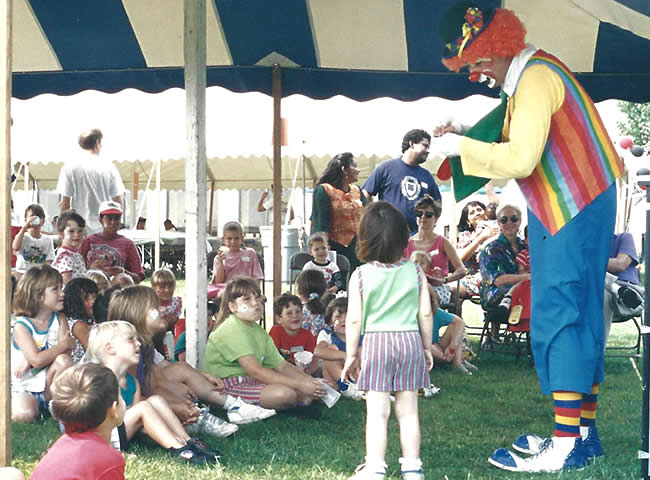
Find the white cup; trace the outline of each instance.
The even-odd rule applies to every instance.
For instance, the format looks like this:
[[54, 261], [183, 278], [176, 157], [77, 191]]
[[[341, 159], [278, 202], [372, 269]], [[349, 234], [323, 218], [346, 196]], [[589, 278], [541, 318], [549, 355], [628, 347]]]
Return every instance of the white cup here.
[[311, 363], [313, 358], [313, 353], [308, 351], [301, 351], [294, 354], [294, 357], [297, 367], [302, 369], [303, 371], [307, 369]]
[[320, 399], [325, 403], [328, 408], [332, 408], [334, 406], [341, 396], [341, 394], [329, 385], [323, 380], [321, 378], [321, 381], [326, 392], [326, 395]]

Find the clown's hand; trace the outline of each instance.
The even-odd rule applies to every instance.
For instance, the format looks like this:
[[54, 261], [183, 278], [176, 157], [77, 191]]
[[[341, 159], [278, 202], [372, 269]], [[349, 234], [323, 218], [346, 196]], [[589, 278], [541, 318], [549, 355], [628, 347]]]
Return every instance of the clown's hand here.
[[467, 131], [469, 127], [462, 124], [456, 120], [452, 119], [449, 119], [441, 122], [433, 128], [433, 137], [440, 137], [446, 133], [452, 133], [463, 134]]
[[442, 158], [460, 156], [460, 144], [463, 136], [455, 133], [447, 133], [439, 137], [432, 137], [429, 152], [433, 155]]

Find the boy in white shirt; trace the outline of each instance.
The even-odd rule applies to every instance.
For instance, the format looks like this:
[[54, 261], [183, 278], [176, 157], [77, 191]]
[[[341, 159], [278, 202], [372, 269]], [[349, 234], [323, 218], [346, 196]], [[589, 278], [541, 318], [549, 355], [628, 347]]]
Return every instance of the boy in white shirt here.
[[27, 207], [25, 211], [25, 223], [15, 237], [12, 246], [16, 256], [16, 271], [22, 274], [31, 266], [45, 263], [51, 264], [54, 258], [54, 251], [53, 242], [51, 238], [42, 234], [41, 229], [44, 224], [45, 218], [45, 214], [41, 205], [33, 204]]

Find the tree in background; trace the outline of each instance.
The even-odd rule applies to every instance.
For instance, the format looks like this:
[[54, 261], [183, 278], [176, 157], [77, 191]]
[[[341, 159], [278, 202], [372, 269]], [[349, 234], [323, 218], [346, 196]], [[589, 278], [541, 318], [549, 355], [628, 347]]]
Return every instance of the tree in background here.
[[622, 101], [616, 102], [620, 109], [626, 116], [626, 120], [622, 122], [617, 122], [617, 126], [622, 134], [631, 136], [634, 140], [634, 144], [646, 147], [646, 152], [650, 146], [650, 103], [641, 104], [637, 103]]

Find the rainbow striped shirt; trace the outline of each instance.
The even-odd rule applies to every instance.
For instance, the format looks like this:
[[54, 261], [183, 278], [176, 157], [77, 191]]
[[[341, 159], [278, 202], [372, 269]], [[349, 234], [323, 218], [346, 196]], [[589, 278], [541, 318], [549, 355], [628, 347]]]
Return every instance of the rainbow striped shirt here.
[[565, 86], [565, 97], [561, 108], [552, 115], [548, 139], [541, 160], [531, 175], [526, 178], [517, 180], [522, 192], [527, 199], [531, 210], [553, 235], [610, 186], [623, 172], [623, 165], [614, 147], [592, 100], [567, 67], [555, 57], [539, 49], [529, 60], [522, 74], [531, 66], [539, 64], [545, 65], [558, 74]]

